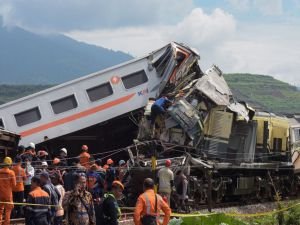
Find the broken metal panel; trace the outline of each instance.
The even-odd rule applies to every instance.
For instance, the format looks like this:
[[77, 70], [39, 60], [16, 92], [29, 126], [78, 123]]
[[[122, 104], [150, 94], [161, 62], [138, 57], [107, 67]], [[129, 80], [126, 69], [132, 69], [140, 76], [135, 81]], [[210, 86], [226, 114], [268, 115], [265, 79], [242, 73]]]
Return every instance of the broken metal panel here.
[[238, 121], [233, 128], [229, 141], [228, 148], [228, 158], [236, 162], [253, 162], [255, 157], [256, 141], [256, 135], [257, 123], [253, 121], [251, 123], [247, 123], [243, 121]]
[[237, 113], [238, 116], [240, 116], [247, 121], [249, 121], [249, 111], [246, 107], [246, 106], [237, 102], [234, 102], [227, 106], [230, 110], [236, 113]]
[[203, 123], [201, 117], [199, 113], [189, 102], [184, 99], [181, 99], [171, 106], [168, 110], [169, 115], [176, 121], [179, 123], [182, 128], [189, 136], [193, 141], [197, 135], [199, 137], [199, 133], [203, 130]]
[[215, 66], [213, 66], [213, 67], [206, 71], [205, 75], [201, 77], [195, 85], [195, 88], [206, 96], [217, 105], [226, 106], [230, 104], [232, 100], [232, 93], [225, 80], [223, 76], [221, 71]]

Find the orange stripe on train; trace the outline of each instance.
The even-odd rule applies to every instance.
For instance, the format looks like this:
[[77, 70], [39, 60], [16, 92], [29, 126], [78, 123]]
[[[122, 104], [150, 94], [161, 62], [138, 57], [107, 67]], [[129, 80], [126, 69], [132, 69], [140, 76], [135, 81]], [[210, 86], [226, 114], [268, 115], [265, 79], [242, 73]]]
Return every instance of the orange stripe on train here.
[[36, 133], [46, 130], [50, 128], [54, 127], [73, 121], [90, 115], [98, 112], [112, 107], [120, 104], [127, 101], [132, 98], [135, 94], [136, 93], [131, 93], [133, 94], [128, 95], [112, 101], [103, 104], [87, 110], [80, 112], [64, 118], [45, 124], [28, 130], [22, 132], [19, 134], [23, 137], [29, 136]]

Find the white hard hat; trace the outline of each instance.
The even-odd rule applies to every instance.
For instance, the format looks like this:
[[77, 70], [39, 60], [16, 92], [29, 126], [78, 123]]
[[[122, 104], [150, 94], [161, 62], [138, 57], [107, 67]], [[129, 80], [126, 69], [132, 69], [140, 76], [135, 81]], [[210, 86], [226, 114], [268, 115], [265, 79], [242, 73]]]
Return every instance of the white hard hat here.
[[30, 142], [29, 145], [31, 148], [35, 149], [35, 144], [32, 142]]
[[67, 156], [67, 149], [65, 148], [61, 148], [60, 151], [64, 152]]
[[42, 161], [41, 165], [44, 166], [48, 166], [48, 163], [46, 161]]

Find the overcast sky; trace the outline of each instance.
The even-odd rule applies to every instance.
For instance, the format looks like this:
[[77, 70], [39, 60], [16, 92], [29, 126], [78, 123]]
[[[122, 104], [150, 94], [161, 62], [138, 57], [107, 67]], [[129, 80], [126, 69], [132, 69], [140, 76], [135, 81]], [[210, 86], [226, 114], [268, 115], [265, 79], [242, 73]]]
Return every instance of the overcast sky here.
[[221, 0], [217, 1], [209, 0], [80, 0], [0, 0], [0, 14], [4, 26], [9, 27], [18, 26], [28, 30], [40, 33], [62, 33], [80, 41], [130, 53], [134, 56], [141, 56], [158, 48], [171, 41], [182, 42], [198, 50], [201, 56], [200, 65], [204, 71], [212, 64], [217, 64], [225, 73], [234, 72], [245, 72], [270, 75], [287, 82], [300, 86], [300, 0]]

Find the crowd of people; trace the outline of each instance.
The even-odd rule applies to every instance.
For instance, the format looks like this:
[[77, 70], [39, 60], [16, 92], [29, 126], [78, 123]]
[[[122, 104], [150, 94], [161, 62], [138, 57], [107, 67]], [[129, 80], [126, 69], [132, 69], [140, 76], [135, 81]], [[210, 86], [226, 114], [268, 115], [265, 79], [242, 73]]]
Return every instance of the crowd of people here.
[[[82, 145], [80, 156], [72, 158], [72, 163], [70, 166], [67, 149], [65, 148], [60, 149], [58, 156], [50, 160], [48, 152], [44, 150], [40, 150], [36, 152], [34, 143], [30, 143], [28, 147], [19, 146], [17, 154], [13, 161], [9, 156], [5, 158], [1, 166], [0, 173], [0, 221], [4, 221], [4, 225], [10, 224], [10, 218], [25, 218], [26, 225], [60, 225], [64, 224], [73, 225], [94, 225], [98, 224], [111, 225], [118, 225], [118, 220], [122, 214], [118, 205], [118, 200], [122, 198], [124, 187], [123, 183], [127, 168], [125, 160], [119, 160], [117, 164], [110, 158], [103, 163], [101, 159], [95, 159], [89, 153], [88, 145]], [[155, 182], [150, 178], [145, 179], [144, 184], [144, 188], [145, 192], [139, 197], [135, 207], [134, 219], [135, 225], [152, 225], [157, 223], [159, 213], [162, 209], [165, 213], [162, 225], [167, 225], [170, 217], [171, 210], [169, 206], [170, 193], [173, 185], [174, 176], [172, 171], [168, 168], [172, 163], [166, 160], [166, 168], [160, 171], [158, 180], [161, 191], [167, 196], [167, 200], [154, 192], [154, 188]]]

